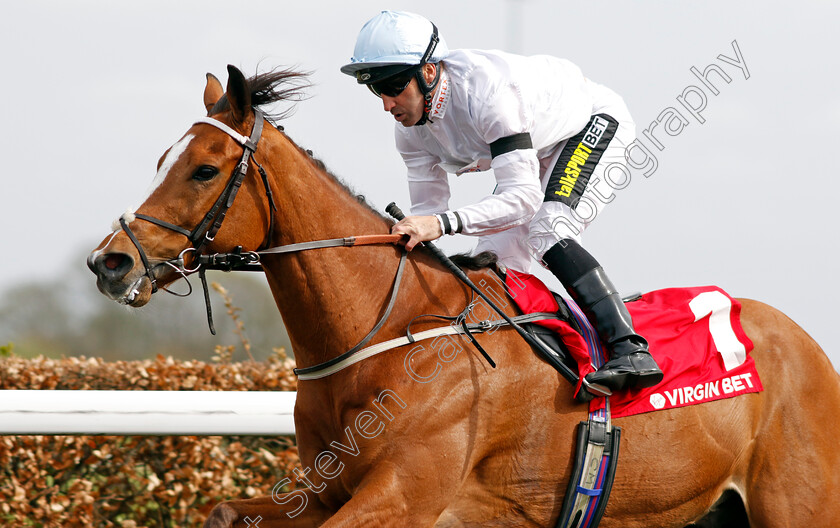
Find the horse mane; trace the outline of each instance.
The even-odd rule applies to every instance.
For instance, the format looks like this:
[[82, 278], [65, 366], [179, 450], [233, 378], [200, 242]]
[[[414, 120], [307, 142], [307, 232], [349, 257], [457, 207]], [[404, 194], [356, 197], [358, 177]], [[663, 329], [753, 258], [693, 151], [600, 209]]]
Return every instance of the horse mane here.
[[468, 253], [459, 253], [450, 256], [450, 260], [462, 269], [475, 270], [480, 270], [493, 267], [497, 264], [498, 256], [494, 253], [490, 251], [485, 251], [475, 255], [471, 255]]
[[[370, 211], [385, 221], [390, 226], [396, 222], [393, 219], [385, 215], [376, 209], [367, 201], [365, 196], [357, 193], [354, 189], [341, 178], [333, 173], [328, 169], [323, 161], [315, 157], [312, 151], [301, 147], [289, 138], [290, 142], [306, 154], [313, 165], [322, 172], [326, 174], [331, 178], [348, 194], [356, 199], [360, 204], [364, 206]], [[288, 135], [281, 129], [281, 130], [288, 139]]]
[[[252, 106], [260, 109], [272, 124], [291, 115], [294, 110], [294, 104], [279, 112], [267, 112], [262, 107], [276, 102], [285, 101], [298, 102], [306, 98], [305, 91], [311, 84], [308, 78], [311, 72], [297, 71], [291, 68], [277, 68], [264, 73], [259, 73], [245, 80], [250, 96]], [[216, 103], [209, 113], [211, 116], [231, 109], [226, 93]]]

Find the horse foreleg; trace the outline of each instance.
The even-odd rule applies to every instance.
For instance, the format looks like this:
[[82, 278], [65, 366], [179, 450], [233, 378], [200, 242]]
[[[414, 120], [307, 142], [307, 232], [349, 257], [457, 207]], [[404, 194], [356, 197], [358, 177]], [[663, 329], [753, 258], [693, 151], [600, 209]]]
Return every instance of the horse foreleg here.
[[268, 497], [228, 501], [218, 504], [204, 523], [203, 528], [312, 528], [320, 526], [334, 513], [330, 511], [322, 504], [314, 493], [307, 489]]
[[446, 477], [433, 474], [423, 474], [418, 470], [399, 474], [383, 469], [391, 464], [384, 464], [377, 469], [377, 474], [367, 477], [350, 500], [343, 505], [322, 527], [327, 528], [356, 528], [360, 527], [373, 528], [429, 528], [434, 526], [453, 494], [445, 481]]

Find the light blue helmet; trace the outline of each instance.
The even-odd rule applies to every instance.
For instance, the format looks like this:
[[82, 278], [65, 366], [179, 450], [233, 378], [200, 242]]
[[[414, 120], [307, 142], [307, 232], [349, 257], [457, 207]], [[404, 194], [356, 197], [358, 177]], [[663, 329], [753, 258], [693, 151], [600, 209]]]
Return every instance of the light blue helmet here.
[[[393, 11], [383, 11], [364, 25], [359, 34], [351, 62], [340, 68], [343, 73], [356, 77], [357, 82], [368, 86], [374, 94], [381, 95], [376, 88], [378, 84], [402, 76], [404, 82], [410, 82], [411, 77], [415, 77], [425, 100], [423, 115], [416, 125], [426, 124], [431, 106], [432, 93], [440, 80], [441, 67], [435, 67], [435, 76], [431, 83], [427, 83], [421, 67], [427, 63], [435, 64], [446, 58], [449, 53], [446, 43], [438, 34], [437, 27], [426, 18], [412, 13]], [[404, 90], [407, 84], [403, 84], [400, 90]]]
[[359, 33], [351, 62], [340, 68], [343, 73], [354, 76], [360, 71], [386, 66], [416, 66], [427, 62], [436, 63], [445, 58], [449, 52], [446, 42], [437, 35], [437, 29], [434, 24], [424, 17], [413, 13], [394, 11], [383, 11], [366, 23]]

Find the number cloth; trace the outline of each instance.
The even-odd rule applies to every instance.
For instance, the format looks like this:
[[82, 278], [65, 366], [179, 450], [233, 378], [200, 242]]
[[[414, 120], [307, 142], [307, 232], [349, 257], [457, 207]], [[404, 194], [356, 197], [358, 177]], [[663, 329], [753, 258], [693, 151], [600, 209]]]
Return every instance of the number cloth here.
[[[716, 286], [699, 287], [663, 289], [644, 294], [640, 299], [626, 304], [636, 330], [649, 341], [651, 353], [664, 373], [664, 381], [653, 387], [620, 391], [609, 398], [613, 418], [701, 403], [762, 391], [763, 387], [750, 352], [754, 345], [744, 332], [740, 322], [741, 304]], [[557, 305], [553, 295], [537, 277], [508, 269], [506, 282], [510, 294], [525, 313], [557, 311]], [[567, 324], [556, 320], [537, 323], [557, 331], [578, 364], [581, 378], [593, 371], [591, 353], [603, 358], [603, 350], [597, 350]], [[590, 412], [604, 407], [603, 397], [591, 401]], [[580, 323], [587, 324], [584, 318]]]

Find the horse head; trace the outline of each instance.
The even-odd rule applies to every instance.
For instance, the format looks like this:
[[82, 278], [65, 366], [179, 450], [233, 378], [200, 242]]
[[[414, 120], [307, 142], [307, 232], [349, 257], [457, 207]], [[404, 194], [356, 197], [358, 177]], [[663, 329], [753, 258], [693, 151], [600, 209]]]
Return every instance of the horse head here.
[[271, 125], [263, 127], [264, 119], [259, 106], [300, 95], [300, 83], [293, 82], [304, 78], [305, 74], [287, 70], [275, 71], [246, 79], [236, 67], [228, 66], [229, 79], [226, 90], [215, 77], [208, 73], [203, 97], [208, 116], [196, 121], [182, 137], [163, 154], [157, 165], [157, 172], [144, 201], [136, 210], [125, 212], [113, 226], [113, 230], [88, 257], [88, 266], [97, 277], [97, 286], [102, 293], [119, 303], [139, 307], [148, 303], [153, 293], [195, 270], [190, 267], [200, 253], [228, 252], [238, 245], [245, 251], [254, 251], [271, 242], [274, 218], [271, 185], [260, 163], [270, 166], [277, 147], [293, 145], [285, 136]]

